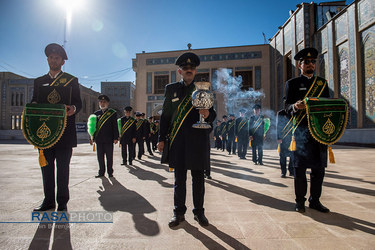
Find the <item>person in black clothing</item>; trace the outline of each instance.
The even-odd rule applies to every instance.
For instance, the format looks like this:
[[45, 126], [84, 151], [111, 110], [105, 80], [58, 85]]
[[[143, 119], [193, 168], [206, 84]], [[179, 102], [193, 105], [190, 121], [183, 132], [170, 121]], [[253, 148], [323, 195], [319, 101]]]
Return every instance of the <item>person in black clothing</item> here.
[[128, 106], [124, 109], [125, 116], [124, 116], [120, 118], [121, 122], [121, 127], [120, 136], [119, 140], [121, 145], [122, 151], [122, 157], [123, 163], [120, 165], [126, 165], [127, 163], [127, 157], [128, 159], [129, 165], [132, 165], [133, 156], [134, 154], [133, 149], [134, 151], [134, 145], [136, 142], [136, 124], [135, 120], [132, 116], [131, 118], [132, 107]]
[[168, 134], [169, 144], [169, 167], [174, 169], [175, 182], [174, 189], [174, 214], [172, 218], [169, 222], [169, 227], [175, 227], [185, 220], [185, 214], [187, 209], [185, 204], [186, 198], [186, 189], [187, 169], [191, 170], [193, 189], [194, 219], [202, 226], [208, 226], [209, 222], [204, 213], [204, 195], [205, 191], [204, 182], [204, 171], [210, 167], [210, 141], [209, 137], [210, 129], [197, 129], [192, 127], [199, 119], [201, 114], [207, 123], [211, 123], [216, 119], [216, 113], [213, 108], [199, 110], [193, 107], [191, 103], [191, 97], [192, 93], [195, 89], [194, 80], [197, 70], [196, 69], [200, 62], [199, 57], [193, 53], [187, 52], [180, 56], [176, 61], [176, 65], [178, 65], [178, 72], [182, 77], [181, 81], [168, 84], [165, 89], [165, 98], [160, 123], [160, 130], [158, 147], [159, 151], [168, 150], [164, 148]]
[[152, 135], [151, 131], [151, 127], [153, 123], [153, 117], [151, 116], [147, 119], [149, 120], [144, 119], [144, 123], [145, 129], [146, 139], [145, 139], [148, 152], [149, 152], [149, 155], [153, 156], [153, 155], [151, 147], [151, 139]]
[[47, 161], [48, 165], [41, 168], [43, 180], [44, 199], [42, 204], [33, 211], [44, 211], [55, 208], [55, 160], [57, 171], [57, 196], [56, 198], [58, 205], [57, 211], [66, 211], [69, 198], [69, 176], [70, 160], [72, 155], [73, 147], [77, 147], [77, 141], [75, 121], [75, 114], [81, 110], [82, 106], [79, 84], [77, 78], [62, 71], [61, 69], [67, 59], [66, 53], [63, 47], [54, 43], [49, 45], [44, 49], [49, 67], [49, 73], [34, 80], [34, 85], [32, 103], [37, 103], [37, 100], [47, 99], [39, 92], [42, 87], [49, 86], [58, 82], [63, 83], [65, 88], [71, 88], [71, 94], [70, 103], [63, 103], [67, 105], [67, 124], [63, 134], [59, 141], [52, 147], [44, 150], [44, 155]]
[[293, 163], [293, 155], [291, 151], [289, 151], [289, 147], [291, 142], [291, 133], [286, 133], [288, 132], [284, 129], [290, 119], [290, 118], [284, 109], [279, 111], [278, 110], [276, 123], [277, 133], [277, 142], [279, 145], [279, 150], [281, 173], [281, 177], [284, 178], [286, 177], [287, 167], [286, 169], [287, 161], [287, 157], [289, 157], [289, 165], [288, 163], [289, 176], [293, 176], [294, 174]]
[[113, 143], [117, 145], [119, 134], [117, 123], [117, 114], [115, 110], [109, 108], [109, 104], [110, 100], [108, 96], [104, 95], [100, 95], [98, 98], [99, 102], [99, 107], [100, 109], [94, 112], [98, 119], [97, 124], [97, 129], [94, 135], [94, 141], [90, 140], [90, 144], [96, 143], [97, 147], [97, 157], [99, 164], [99, 169], [98, 174], [95, 178], [103, 177], [105, 173], [106, 168], [105, 161], [104, 157], [106, 157], [107, 163], [107, 172], [109, 177], [113, 177]]
[[[142, 156], [144, 153], [144, 141], [146, 137], [146, 130], [144, 124], [144, 122], [145, 120], [141, 118], [142, 114], [143, 113], [137, 112], [136, 113], [136, 144], [138, 144], [138, 159], [140, 160]], [[136, 153], [135, 146], [134, 144], [134, 153], [133, 158], [135, 158]]]
[[155, 120], [154, 123], [151, 124], [151, 135], [152, 133], [151, 137], [152, 149], [153, 151], [157, 150], [157, 146], [159, 130], [159, 121], [157, 120]]
[[[300, 212], [305, 212], [305, 196], [307, 192], [306, 168], [311, 168], [310, 181], [311, 183], [310, 188], [309, 207], [325, 213], [331, 211], [320, 203], [320, 199], [325, 171], [327, 164], [327, 146], [320, 143], [313, 138], [309, 132], [307, 118], [306, 116], [301, 115], [302, 118], [296, 128], [294, 134], [296, 149], [293, 153], [294, 175], [294, 180], [296, 199], [295, 211]], [[285, 111], [290, 115], [297, 119], [301, 113], [304, 114], [306, 108], [303, 99], [306, 97], [330, 97], [328, 85], [326, 80], [314, 75], [316, 59], [318, 55], [318, 51], [314, 48], [305, 48], [297, 53], [294, 58], [298, 62], [298, 66], [301, 71], [301, 75], [286, 82], [285, 89]]]
[[240, 117], [236, 119], [235, 128], [235, 135], [237, 140], [238, 146], [238, 155], [240, 159], [246, 159], [247, 150], [249, 141], [249, 124], [248, 120], [245, 116], [245, 112], [247, 112], [243, 109], [240, 109], [239, 112]]
[[228, 122], [227, 123], [227, 133], [228, 137], [227, 146], [227, 151], [229, 152], [229, 156], [231, 154], [236, 154], [236, 146], [235, 129], [235, 123], [236, 123], [234, 114], [230, 114], [229, 117], [230, 118]]
[[256, 165], [258, 164], [263, 165], [262, 159], [263, 157], [263, 153], [264, 131], [264, 116], [260, 114], [261, 110], [261, 106], [259, 104], [255, 104], [253, 108], [254, 115], [250, 117], [249, 126], [249, 134], [251, 142], [252, 152], [252, 160]]
[[222, 148], [222, 142], [220, 137], [221, 135], [221, 130], [220, 132], [221, 126], [221, 121], [219, 120], [217, 120], [215, 129], [214, 130], [215, 146], [216, 149], [218, 150]]
[[227, 120], [227, 115], [223, 115], [223, 120], [221, 124], [220, 131], [221, 132], [220, 137], [222, 141], [222, 151], [225, 151], [226, 150], [227, 142], [228, 131], [227, 130], [227, 124], [228, 118]]

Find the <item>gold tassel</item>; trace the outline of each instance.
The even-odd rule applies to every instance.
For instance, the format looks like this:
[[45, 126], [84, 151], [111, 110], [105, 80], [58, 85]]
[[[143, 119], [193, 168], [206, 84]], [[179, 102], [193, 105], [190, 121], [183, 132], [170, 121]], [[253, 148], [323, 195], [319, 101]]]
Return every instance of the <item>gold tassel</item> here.
[[214, 137], [214, 141], [216, 141], [216, 137]]
[[174, 170], [174, 168], [169, 168], [169, 172], [173, 172]]
[[44, 167], [48, 165], [48, 163], [44, 155], [43, 150], [39, 150], [39, 163], [41, 167]]
[[34, 149], [38, 149], [35, 145], [34, 148]]
[[289, 150], [292, 151], [296, 151], [296, 144], [295, 137], [293, 134], [292, 139], [292, 140], [290, 144]]
[[251, 147], [251, 139], [249, 142], [249, 147]]
[[280, 144], [278, 144], [277, 151], [279, 154], [281, 151]]
[[95, 152], [96, 151], [95, 142], [93, 145], [93, 152]]
[[235, 142], [237, 142], [237, 136], [235, 139]]
[[332, 147], [330, 146], [328, 146], [329, 156], [329, 163], [335, 164], [335, 160], [334, 155], [332, 149]]
[[119, 148], [121, 148], [121, 144], [119, 142]]

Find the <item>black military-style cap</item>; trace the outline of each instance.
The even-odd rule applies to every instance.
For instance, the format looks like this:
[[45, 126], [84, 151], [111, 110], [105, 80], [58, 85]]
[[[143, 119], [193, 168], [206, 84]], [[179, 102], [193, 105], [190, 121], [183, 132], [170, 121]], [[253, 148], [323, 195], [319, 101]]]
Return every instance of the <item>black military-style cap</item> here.
[[138, 117], [142, 116], [142, 113], [137, 111], [137, 112], [134, 114]]
[[159, 120], [155, 120], [154, 123], [159, 123]]
[[128, 106], [124, 108], [125, 111], [129, 111], [129, 112], [133, 110], [134, 109], [130, 106]]
[[229, 114], [230, 117], [235, 117], [235, 115], [233, 114]]
[[106, 95], [100, 95], [98, 98], [99, 102], [101, 100], [107, 100], [105, 101], [110, 102], [110, 100], [108, 96]]
[[145, 113], [142, 112], [141, 115], [144, 116], [145, 116]]
[[227, 115], [223, 115], [222, 118], [227, 118]]
[[64, 60], [68, 60], [68, 58], [65, 50], [61, 45], [54, 43], [50, 43], [52, 44], [47, 45], [45, 49], [45, 53], [47, 57], [51, 54], [54, 53], [60, 55]]
[[305, 48], [303, 49], [297, 53], [294, 57], [295, 60], [301, 60], [305, 58], [314, 58], [316, 59], [318, 55], [318, 51], [314, 48]]
[[221, 120], [217, 120], [216, 122], [220, 122], [221, 124]]
[[246, 110], [242, 108], [238, 111], [241, 113], [246, 113]]
[[255, 104], [253, 107], [253, 109], [261, 109], [261, 105], [259, 104]]
[[176, 61], [175, 65], [182, 66], [190, 65], [196, 67], [200, 65], [200, 61], [199, 57], [195, 54], [191, 52], [186, 52], [178, 57]]
[[148, 117], [148, 119], [153, 119], [153, 116], [149, 116], [151, 117]]

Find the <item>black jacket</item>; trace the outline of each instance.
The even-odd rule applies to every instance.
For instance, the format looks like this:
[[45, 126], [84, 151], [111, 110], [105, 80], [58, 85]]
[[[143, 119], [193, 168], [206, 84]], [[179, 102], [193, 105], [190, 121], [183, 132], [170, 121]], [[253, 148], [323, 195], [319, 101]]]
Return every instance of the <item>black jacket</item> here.
[[[100, 130], [95, 133], [94, 138], [95, 142], [98, 143], [113, 143], [115, 139], [116, 140], [118, 139], [119, 135], [117, 123], [117, 113], [115, 112], [103, 125]], [[99, 120], [102, 114], [104, 114], [102, 110], [96, 110], [94, 114], [96, 115]], [[105, 112], [109, 111], [107, 109]]]
[[[196, 170], [201, 170], [208, 169], [210, 164], [210, 143], [209, 134], [212, 129], [201, 129], [193, 128], [192, 125], [199, 121], [199, 109], [193, 108], [182, 123], [179, 131], [174, 140], [169, 153], [169, 165], [174, 168], [180, 168]], [[172, 117], [178, 106], [184, 98], [194, 87], [193, 83], [186, 87], [182, 81], [173, 83], [167, 85], [165, 89], [165, 98], [160, 123], [160, 128], [159, 141], [164, 141], [171, 127]], [[215, 121], [216, 113], [212, 107], [209, 111], [209, 117], [204, 121], [209, 122]]]
[[133, 124], [129, 127], [123, 135], [120, 140], [120, 143], [123, 144], [131, 143], [133, 138], [136, 138], [136, 120], [132, 117], [127, 118], [126, 116], [122, 117], [121, 118], [121, 127], [130, 119], [134, 120]]
[[264, 137], [264, 117], [263, 115], [257, 116], [254, 115], [250, 117], [249, 124], [249, 136], [251, 136], [253, 137], [252, 144], [257, 145], [263, 145]]
[[[67, 125], [61, 138], [54, 147], [58, 148], [75, 147], [77, 146], [77, 139], [75, 121], [75, 114], [67, 117]], [[74, 78], [67, 87], [72, 89], [71, 94], [71, 101], [70, 105], [74, 105], [76, 108], [76, 114], [80, 111], [82, 107], [82, 103], [80, 93], [79, 83], [77, 78]], [[49, 74], [46, 74], [34, 80], [34, 85], [33, 96], [31, 102], [37, 102], [38, 97], [39, 93], [39, 88], [47, 84], [51, 84], [55, 79], [51, 78]], [[63, 73], [61, 71], [59, 75]]]
[[[297, 149], [294, 153], [294, 167], [319, 168], [327, 166], [327, 146], [319, 143], [312, 137], [308, 129], [307, 117], [305, 117], [296, 129], [294, 134], [296, 142]], [[286, 82], [285, 89], [285, 110], [290, 116], [297, 115], [303, 111], [293, 110], [293, 106], [298, 100], [302, 100], [314, 82], [315, 76], [310, 79], [302, 75]], [[320, 96], [330, 98], [329, 92], [328, 83]], [[325, 79], [318, 77], [316, 81], [326, 82]]]

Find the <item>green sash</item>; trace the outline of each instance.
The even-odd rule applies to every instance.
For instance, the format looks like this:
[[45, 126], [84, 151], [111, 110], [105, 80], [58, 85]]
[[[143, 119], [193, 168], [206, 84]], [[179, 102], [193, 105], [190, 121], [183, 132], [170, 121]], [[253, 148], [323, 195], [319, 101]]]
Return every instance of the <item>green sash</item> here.
[[257, 120], [256, 122], [255, 120], [254, 127], [256, 127], [253, 132], [254, 135], [257, 130], [261, 125], [263, 121], [263, 116], [259, 116], [259, 118]]
[[98, 134], [100, 130], [105, 123], [112, 115], [116, 113], [117, 112], [113, 109], [109, 109], [103, 113], [99, 119], [97, 123], [97, 127], [96, 134]]
[[76, 77], [69, 74], [65, 72], [64, 72], [58, 76], [50, 85], [51, 86], [56, 86], [54, 87], [61, 86], [66, 87], [70, 82], [76, 78]]
[[143, 123], [144, 121], [145, 120], [141, 119], [137, 121], [136, 126], [136, 130], [140, 130], [139, 129]]
[[226, 123], [223, 127], [222, 132], [221, 130], [221, 135], [224, 136], [224, 135], [227, 130], [226, 128], [227, 124]]
[[[294, 114], [287, 124], [285, 126], [282, 131], [282, 138], [284, 138], [292, 131], [293, 135], [295, 130], [304, 118], [305, 118], [306, 114], [306, 110], [301, 110], [296, 114]], [[314, 82], [313, 83], [303, 99], [307, 97], [318, 97], [320, 96], [327, 85], [327, 81], [325, 79], [315, 76]]]
[[132, 117], [130, 117], [125, 123], [122, 127], [120, 133], [120, 137], [122, 137], [128, 129], [132, 126], [135, 121], [136, 120]]
[[169, 147], [170, 149], [178, 132], [185, 119], [190, 112], [193, 108], [191, 100], [192, 98], [192, 94], [195, 90], [194, 86], [188, 93], [179, 105], [177, 109], [177, 112], [172, 123], [172, 128], [170, 134], [170, 140]]
[[239, 124], [238, 128], [238, 132], [240, 132], [243, 127], [244, 127], [247, 122], [248, 121], [244, 118]]
[[235, 120], [232, 120], [232, 121], [229, 126], [228, 129], [229, 132], [230, 130], [234, 125], [235, 123]]
[[305, 100], [309, 130], [312, 136], [319, 142], [326, 145], [330, 145], [335, 143], [340, 139], [344, 132], [346, 127], [348, 116], [348, 112], [347, 103], [342, 99], [318, 98], [306, 98]]

